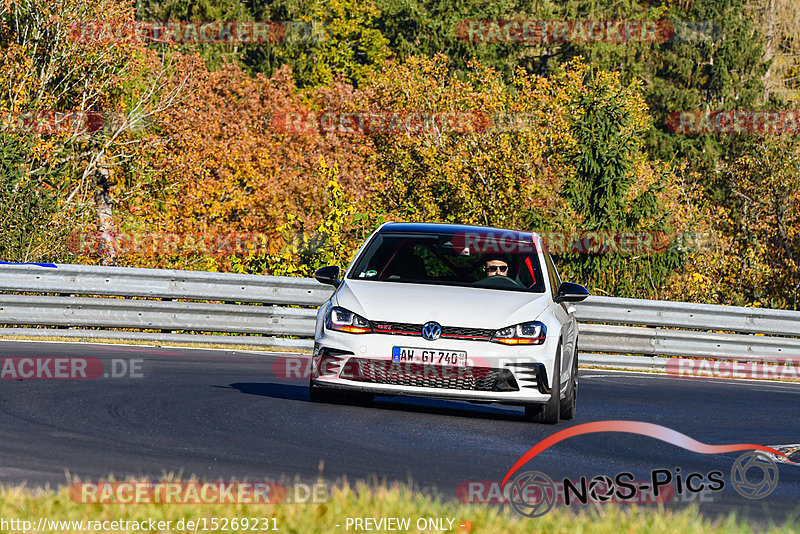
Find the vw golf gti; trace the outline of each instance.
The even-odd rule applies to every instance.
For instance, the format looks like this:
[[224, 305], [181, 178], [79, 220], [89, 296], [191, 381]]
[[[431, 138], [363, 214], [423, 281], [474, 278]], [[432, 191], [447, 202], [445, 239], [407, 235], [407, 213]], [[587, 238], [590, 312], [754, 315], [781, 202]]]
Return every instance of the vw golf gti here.
[[406, 395], [524, 406], [526, 419], [536, 422], [553, 423], [574, 417], [577, 400], [577, 325], [571, 304], [589, 296], [584, 286], [562, 281], [541, 237], [534, 233], [483, 227], [443, 224], [385, 223], [367, 239], [342, 277], [338, 266], [326, 266], [315, 273], [316, 280], [336, 287], [330, 299], [318, 309], [310, 389], [311, 401], [368, 400], [375, 395]]

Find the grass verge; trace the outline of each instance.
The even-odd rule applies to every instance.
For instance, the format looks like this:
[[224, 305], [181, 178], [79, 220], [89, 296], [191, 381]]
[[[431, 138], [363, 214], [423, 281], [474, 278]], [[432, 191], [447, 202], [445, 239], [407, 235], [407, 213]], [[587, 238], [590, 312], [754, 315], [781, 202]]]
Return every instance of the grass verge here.
[[[431, 497], [400, 484], [344, 484], [332, 488], [327, 502], [311, 504], [85, 504], [72, 499], [67, 486], [55, 491], [45, 489], [35, 490], [18, 486], [0, 486], [0, 531], [5, 532], [40, 532], [231, 532], [236, 531], [293, 533], [404, 532], [507, 533], [539, 532], [616, 534], [620, 532], [730, 533], [775, 532], [800, 533], [800, 527], [797, 523], [771, 526], [755, 525], [731, 515], [717, 520], [710, 520], [699, 514], [695, 507], [672, 511], [659, 508], [607, 505], [588, 511], [575, 512], [561, 507], [537, 519], [529, 519], [497, 506], [468, 504]], [[347, 518], [409, 518], [410, 529], [392, 530], [384, 528], [360, 529], [348, 528]], [[417, 520], [440, 519], [445, 527], [442, 531], [432, 524], [427, 528], [418, 528]], [[30, 521], [28, 525], [17, 523], [15, 529], [9, 520]], [[150, 522], [170, 522], [151, 528]], [[187, 521], [194, 521], [197, 528], [188, 528]], [[244, 528], [243, 518], [248, 518], [248, 528]], [[212, 529], [213, 519], [217, 520], [218, 528]], [[40, 517], [50, 521], [41, 526]], [[232, 518], [239, 518], [235, 529]], [[123, 522], [114, 526], [111, 521]], [[252, 519], [257, 519], [254, 529]]]

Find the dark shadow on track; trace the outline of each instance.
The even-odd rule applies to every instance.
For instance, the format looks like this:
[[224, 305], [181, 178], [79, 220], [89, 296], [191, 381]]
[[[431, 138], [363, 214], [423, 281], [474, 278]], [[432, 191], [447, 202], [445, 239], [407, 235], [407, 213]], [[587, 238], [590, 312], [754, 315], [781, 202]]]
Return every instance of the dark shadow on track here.
[[[377, 396], [374, 401], [359, 406], [371, 408], [472, 418], [488, 418], [512, 421], [524, 421], [520, 407], [471, 404], [466, 402], [424, 398], [396, 396], [397, 397]], [[310, 401], [307, 386], [292, 385], [273, 383], [231, 383], [228, 387], [239, 391], [244, 394], [264, 396], [281, 399]]]
[[[228, 388], [239, 390], [242, 394], [255, 395], [290, 400], [298, 400], [309, 401], [308, 387], [283, 384], [269, 383], [231, 383]], [[222, 386], [212, 386], [215, 387], [224, 387]]]

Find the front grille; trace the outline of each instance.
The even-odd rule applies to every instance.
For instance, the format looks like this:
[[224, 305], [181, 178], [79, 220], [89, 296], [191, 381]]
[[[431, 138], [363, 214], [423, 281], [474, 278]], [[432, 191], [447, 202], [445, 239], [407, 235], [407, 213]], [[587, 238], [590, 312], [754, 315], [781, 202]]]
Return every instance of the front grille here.
[[373, 328], [376, 332], [395, 335], [404, 335], [421, 336], [422, 324], [406, 323], [372, 322]]
[[[441, 337], [451, 339], [465, 339], [485, 341], [489, 341], [495, 331], [488, 329], [473, 328], [467, 327], [442, 326], [442, 332]], [[384, 334], [397, 335], [421, 336], [421, 331], [424, 324], [391, 322], [373, 321], [372, 325], [375, 332]]]
[[490, 340], [494, 332], [493, 330], [462, 327], [442, 327], [442, 337], [451, 338], [471, 339]]
[[515, 383], [511, 386], [506, 385], [501, 390], [497, 388], [499, 375], [503, 370], [483, 367], [449, 367], [409, 363], [402, 363], [383, 360], [351, 358], [345, 364], [340, 374], [340, 378], [370, 383], [433, 388], [481, 391], [502, 391], [519, 390]]

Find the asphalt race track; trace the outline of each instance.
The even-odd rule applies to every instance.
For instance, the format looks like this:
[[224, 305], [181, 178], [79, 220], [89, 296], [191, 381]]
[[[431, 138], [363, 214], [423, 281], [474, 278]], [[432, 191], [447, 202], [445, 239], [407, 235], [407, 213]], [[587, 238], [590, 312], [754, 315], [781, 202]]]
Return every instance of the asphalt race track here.
[[[361, 479], [409, 482], [455, 500], [457, 486], [464, 481], [498, 481], [531, 446], [557, 431], [586, 422], [609, 420], [643, 421], [665, 426], [708, 444], [751, 443], [769, 445], [800, 444], [800, 384], [671, 378], [667, 376], [594, 370], [581, 370], [577, 418], [554, 427], [523, 422], [521, 408], [443, 401], [381, 397], [369, 406], [311, 404], [306, 380], [275, 376], [274, 361], [288, 354], [87, 344], [0, 341], [0, 357], [64, 357], [99, 358], [108, 372], [112, 359], [138, 362], [141, 376], [87, 380], [0, 379], [0, 483], [36, 486], [67, 484], [67, 473], [86, 482], [143, 475], [155, 481], [170, 474], [211, 480], [315, 480], [320, 472], [328, 481]], [[543, 472], [555, 480], [632, 472], [638, 480], [649, 480], [653, 469], [705, 474], [717, 470], [724, 473], [725, 488], [718, 492], [680, 495], [673, 505], [696, 501], [704, 513], [714, 516], [734, 509], [755, 518], [780, 520], [800, 514], [800, 465], [779, 464], [779, 482], [773, 493], [759, 500], [747, 500], [731, 488], [731, 467], [740, 454], [699, 454], [647, 436], [622, 433], [597, 433], [564, 440], [532, 460], [524, 469]]]

